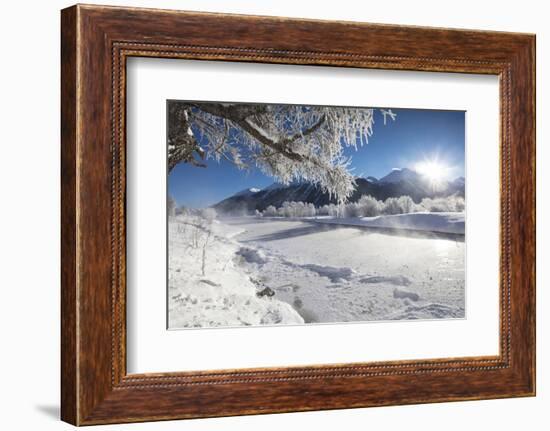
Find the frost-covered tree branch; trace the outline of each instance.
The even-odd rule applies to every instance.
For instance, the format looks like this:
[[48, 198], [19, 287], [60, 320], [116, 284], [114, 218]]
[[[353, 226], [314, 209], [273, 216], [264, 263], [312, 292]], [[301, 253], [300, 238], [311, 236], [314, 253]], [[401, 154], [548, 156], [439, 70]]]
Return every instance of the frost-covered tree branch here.
[[204, 168], [206, 158], [229, 160], [240, 169], [246, 170], [256, 167], [285, 185], [295, 180], [313, 182], [343, 203], [354, 191], [355, 181], [349, 167], [352, 160], [344, 154], [345, 147], [357, 147], [366, 144], [373, 131], [373, 109], [363, 108], [329, 107], [285, 105], [261, 105], [230, 103], [192, 103], [190, 102], [169, 102], [168, 158], [170, 172], [180, 161]]

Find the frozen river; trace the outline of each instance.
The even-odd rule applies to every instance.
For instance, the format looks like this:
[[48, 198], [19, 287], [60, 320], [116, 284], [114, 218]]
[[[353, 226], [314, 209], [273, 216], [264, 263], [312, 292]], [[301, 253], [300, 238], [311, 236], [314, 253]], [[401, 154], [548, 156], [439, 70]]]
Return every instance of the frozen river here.
[[241, 266], [261, 287], [268, 287], [275, 293], [274, 297], [291, 305], [302, 317], [306, 323], [319, 322], [342, 322], [398, 319], [463, 318], [465, 313], [465, 243], [454, 239], [389, 233], [375, 230], [344, 226], [323, 225], [308, 221], [270, 220], [251, 218], [234, 218], [220, 220], [240, 233], [232, 238], [240, 244]]

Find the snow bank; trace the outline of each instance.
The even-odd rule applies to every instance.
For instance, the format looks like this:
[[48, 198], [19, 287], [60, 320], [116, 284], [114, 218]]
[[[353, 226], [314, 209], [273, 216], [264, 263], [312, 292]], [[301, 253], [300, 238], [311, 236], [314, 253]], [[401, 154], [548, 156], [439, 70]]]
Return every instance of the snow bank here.
[[460, 234], [464, 235], [465, 229], [465, 218], [464, 213], [442, 212], [440, 213], [426, 212], [377, 216], [376, 217], [346, 218], [335, 218], [331, 217], [321, 218], [316, 218], [314, 222], [331, 224], [382, 228], [399, 229], [443, 233]]
[[258, 297], [257, 293], [263, 287], [250, 273], [245, 271], [241, 265], [241, 259], [261, 260], [261, 256], [252, 249], [244, 250], [232, 237], [243, 230], [195, 216], [186, 215], [169, 218], [169, 255], [168, 284], [169, 328], [174, 329], [178, 328], [284, 324], [295, 324], [304, 323], [303, 319], [289, 304], [268, 296]]

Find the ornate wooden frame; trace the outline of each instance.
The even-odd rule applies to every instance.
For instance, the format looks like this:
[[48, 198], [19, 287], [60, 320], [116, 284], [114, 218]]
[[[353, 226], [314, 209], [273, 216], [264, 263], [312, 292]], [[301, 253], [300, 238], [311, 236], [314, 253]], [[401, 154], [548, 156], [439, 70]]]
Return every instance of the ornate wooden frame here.
[[[61, 44], [62, 50], [62, 151], [62, 342], [61, 419], [77, 425], [374, 406], [535, 395], [535, 35], [261, 17], [79, 5], [62, 10]], [[344, 364], [320, 366], [128, 375], [125, 364], [125, 94], [126, 58], [136, 56], [233, 61], [492, 74], [500, 76], [501, 172], [500, 355], [493, 357], [446, 358], [434, 360]]]

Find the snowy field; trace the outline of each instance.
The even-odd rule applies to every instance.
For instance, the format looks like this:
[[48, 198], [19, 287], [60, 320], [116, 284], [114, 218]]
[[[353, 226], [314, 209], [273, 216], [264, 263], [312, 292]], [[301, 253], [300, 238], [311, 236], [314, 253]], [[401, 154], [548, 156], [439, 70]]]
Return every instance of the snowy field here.
[[261, 297], [257, 294], [260, 283], [258, 276], [245, 269], [242, 264], [242, 259], [239, 255], [242, 249], [239, 243], [232, 238], [244, 229], [194, 216], [179, 216], [169, 218], [168, 308], [169, 328], [207, 327], [276, 324], [280, 323], [293, 324], [300, 324], [304, 321], [291, 305], [270, 297]]
[[[308, 220], [264, 219], [251, 217], [231, 218], [210, 221], [194, 216], [171, 217], [169, 223], [169, 277], [168, 300], [170, 328], [317, 323], [415, 319], [460, 318], [465, 317], [465, 243], [460, 231], [460, 222], [463, 230], [463, 215], [446, 213], [436, 219], [418, 214], [406, 214], [400, 222], [384, 217], [354, 220], [362, 226], [346, 225], [346, 220]], [[421, 233], [429, 226], [441, 226], [440, 232], [455, 234], [453, 238]], [[417, 231], [408, 233], [404, 230], [414, 228], [413, 222], [420, 226]], [[382, 230], [378, 227], [398, 227], [400, 231]]]

